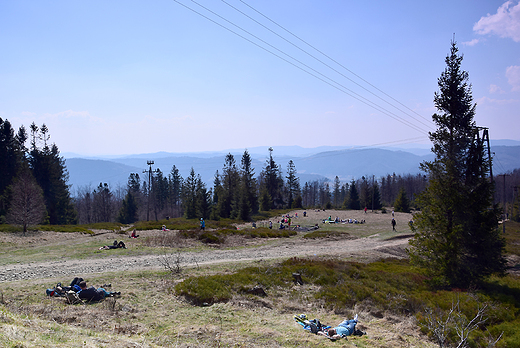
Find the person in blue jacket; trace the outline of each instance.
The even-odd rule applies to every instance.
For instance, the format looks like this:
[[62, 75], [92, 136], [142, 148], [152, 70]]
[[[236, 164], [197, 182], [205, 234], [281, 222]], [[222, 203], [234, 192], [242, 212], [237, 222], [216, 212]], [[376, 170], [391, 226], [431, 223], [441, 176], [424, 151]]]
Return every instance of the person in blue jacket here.
[[320, 334], [329, 338], [333, 340], [340, 339], [352, 335], [355, 331], [355, 327], [358, 321], [357, 320], [358, 316], [357, 313], [353, 319], [349, 320], [345, 320], [335, 327], [331, 328], [324, 332], [323, 331], [317, 332]]

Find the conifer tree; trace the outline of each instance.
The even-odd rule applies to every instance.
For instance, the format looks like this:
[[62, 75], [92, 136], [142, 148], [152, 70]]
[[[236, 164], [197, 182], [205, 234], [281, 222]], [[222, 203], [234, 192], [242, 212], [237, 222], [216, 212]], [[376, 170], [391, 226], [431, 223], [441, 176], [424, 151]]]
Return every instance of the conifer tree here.
[[181, 194], [183, 182], [183, 179], [179, 172], [178, 168], [174, 164], [168, 177], [169, 185], [169, 199], [170, 209], [171, 209], [170, 213], [172, 217], [178, 217], [182, 216], [180, 207], [181, 203]]
[[211, 190], [207, 191], [206, 184], [202, 180], [201, 176], [198, 173], [196, 180], [196, 184], [195, 188], [196, 190], [196, 213], [198, 218], [209, 219], [211, 212]]
[[211, 219], [215, 220], [219, 220], [220, 219], [219, 210], [219, 202], [221, 197], [223, 197], [223, 189], [219, 172], [217, 170], [214, 176], [214, 178], [213, 185], [214, 183], [213, 189], [212, 206], [213, 208], [211, 212]]
[[252, 166], [252, 159], [247, 150], [245, 150], [241, 160], [241, 177], [238, 203], [239, 209], [238, 217], [242, 220], [246, 221], [250, 220], [251, 214], [258, 212], [258, 199], [256, 191], [257, 187], [256, 181], [254, 177], [254, 169]]
[[297, 171], [293, 160], [290, 160], [287, 167], [286, 185], [287, 191], [287, 208], [294, 208], [294, 201], [300, 194], [300, 184], [299, 179], [297, 175]]
[[410, 210], [410, 206], [409, 201], [407, 197], [406, 191], [403, 186], [399, 191], [398, 195], [394, 203], [394, 210], [398, 212], [403, 212], [408, 213]]
[[[40, 129], [33, 123], [31, 127], [32, 138], [29, 162], [34, 176], [43, 191], [50, 224], [65, 224], [76, 223], [77, 214], [72, 203], [69, 190], [67, 183], [68, 179], [68, 173], [66, 167], [64, 158], [60, 156], [58, 148], [55, 143], [49, 146], [48, 142], [50, 138], [49, 131], [45, 123]], [[39, 141], [44, 143], [41, 149], [38, 145]]]
[[373, 205], [373, 209], [380, 209], [382, 208], [381, 197], [379, 186], [377, 182], [374, 182], [373, 186], [372, 184], [372, 191], [373, 199], [372, 203]]
[[264, 188], [261, 190], [259, 203], [260, 205], [260, 210], [263, 211], [267, 211], [271, 210], [271, 206], [273, 205], [271, 197], [269, 194], [268, 190], [265, 188]]
[[269, 157], [266, 161], [266, 164], [260, 175], [261, 179], [261, 191], [266, 188], [271, 205], [270, 209], [280, 208], [283, 207], [283, 197], [282, 193], [283, 187], [283, 180], [280, 169], [274, 160], [273, 155], [273, 148], [271, 147], [268, 149], [269, 153]]
[[339, 208], [339, 206], [341, 202], [340, 198], [341, 194], [341, 184], [340, 180], [338, 176], [335, 176], [333, 190], [333, 202], [334, 208]]
[[434, 94], [434, 102], [438, 111], [432, 117], [438, 128], [435, 132], [430, 133], [435, 159], [430, 162], [424, 162], [421, 167], [429, 176], [428, 186], [416, 200], [422, 210], [414, 218], [416, 234], [410, 242], [411, 246], [409, 253], [413, 264], [423, 268], [434, 285], [467, 288], [494, 273], [503, 271], [505, 264], [503, 256], [504, 240], [499, 236], [498, 223], [499, 210], [493, 204], [493, 184], [487, 176], [489, 165], [484, 152], [484, 146], [477, 136], [478, 130], [474, 121], [475, 109], [467, 72], [461, 69], [462, 55], [458, 54], [456, 43], [452, 40], [450, 52], [446, 58], [446, 68], [438, 80], [439, 91]]
[[131, 191], [128, 191], [125, 197], [122, 202], [122, 206], [121, 206], [117, 220], [121, 223], [126, 224], [130, 224], [138, 221], [138, 206], [135, 198], [135, 194]]
[[361, 208], [364, 209], [364, 207], [371, 207], [372, 203], [372, 196], [371, 187], [368, 182], [367, 178], [363, 175], [360, 182], [359, 180], [360, 187], [359, 191]]
[[345, 201], [344, 205], [346, 209], [356, 210], [360, 210], [361, 208], [358, 191], [357, 192], [356, 184], [354, 180], [352, 180], [352, 181], [349, 188], [349, 195]]
[[238, 214], [238, 190], [240, 178], [234, 157], [230, 152], [226, 156], [223, 170], [222, 181], [222, 194], [219, 198], [218, 205], [217, 204], [218, 215], [222, 218], [235, 218]]
[[197, 199], [196, 195], [197, 189], [197, 178], [194, 170], [192, 166], [189, 176], [186, 179], [183, 184], [182, 191], [182, 198], [184, 210], [184, 216], [188, 219], [192, 219], [197, 217]]
[[9, 202], [6, 196], [6, 188], [11, 184], [17, 173], [23, 163], [24, 157], [23, 148], [25, 129], [26, 128], [20, 127], [19, 136], [15, 136], [13, 128], [8, 120], [3, 121], [0, 117], [0, 164], [1, 168], [0, 173], [0, 216], [5, 216]]

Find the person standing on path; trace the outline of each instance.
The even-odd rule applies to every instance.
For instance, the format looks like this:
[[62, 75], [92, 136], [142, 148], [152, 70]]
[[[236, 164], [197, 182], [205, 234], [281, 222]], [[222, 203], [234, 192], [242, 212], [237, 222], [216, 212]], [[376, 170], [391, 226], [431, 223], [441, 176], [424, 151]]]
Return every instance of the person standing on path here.
[[395, 226], [396, 226], [396, 222], [394, 218], [393, 217], [391, 222], [393, 230], [394, 231], [396, 231]]
[[201, 218], [200, 221], [200, 228], [201, 230], [205, 230], [205, 222], [203, 218]]

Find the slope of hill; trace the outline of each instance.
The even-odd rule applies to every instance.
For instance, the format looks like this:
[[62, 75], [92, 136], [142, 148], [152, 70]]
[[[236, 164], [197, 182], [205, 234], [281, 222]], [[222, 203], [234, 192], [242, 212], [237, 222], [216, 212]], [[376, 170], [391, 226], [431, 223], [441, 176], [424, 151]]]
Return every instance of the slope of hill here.
[[[301, 157], [289, 154], [302, 152], [291, 147], [289, 153], [274, 156], [276, 162], [285, 173], [288, 162], [293, 159], [302, 185], [308, 181], [332, 179], [337, 176], [344, 182], [359, 178], [363, 176], [370, 177], [374, 175], [376, 179], [389, 174], [415, 174], [420, 173], [419, 164], [424, 161], [433, 159], [433, 154], [421, 155], [403, 150], [375, 149], [345, 149], [322, 152], [313, 152], [311, 148], [304, 151], [310, 155]], [[177, 167], [182, 177], [187, 177], [192, 167], [196, 174], [200, 174], [202, 179], [209, 187], [213, 186], [214, 176], [217, 170], [222, 173], [226, 153], [216, 152], [211, 157], [208, 153], [191, 155], [167, 153], [135, 155], [107, 160], [76, 158], [67, 159], [66, 163], [69, 174], [69, 182], [72, 186], [72, 192], [82, 187], [89, 186], [93, 189], [100, 183], [107, 183], [112, 187], [125, 186], [130, 173], [138, 173], [146, 182], [148, 169], [147, 160], [154, 160], [153, 170], [160, 169], [164, 176], [168, 176], [173, 166]], [[494, 161], [493, 170], [494, 174], [505, 173], [520, 167], [520, 146], [496, 146], [492, 148]], [[263, 154], [258, 153], [251, 154], [256, 175], [260, 174], [268, 155], [266, 150]], [[238, 151], [234, 154], [237, 167], [240, 166], [241, 155]]]
[[70, 158], [72, 159], [66, 159], [66, 164], [69, 175], [69, 185], [72, 185], [71, 192], [74, 196], [78, 189], [87, 188], [91, 191], [101, 183], [108, 183], [111, 187], [115, 187], [118, 185], [126, 185], [130, 173], [141, 173], [141, 168], [110, 161], [94, 159]]

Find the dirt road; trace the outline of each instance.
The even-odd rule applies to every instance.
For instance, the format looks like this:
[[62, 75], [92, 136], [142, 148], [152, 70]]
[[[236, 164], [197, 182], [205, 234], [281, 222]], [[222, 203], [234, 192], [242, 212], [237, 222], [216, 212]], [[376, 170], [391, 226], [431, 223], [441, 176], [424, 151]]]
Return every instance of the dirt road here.
[[[238, 261], [285, 258], [300, 256], [327, 255], [366, 260], [383, 257], [403, 257], [405, 253], [404, 249], [407, 244], [408, 238], [398, 238], [390, 240], [382, 240], [374, 236], [365, 238], [353, 239], [335, 239], [306, 240], [299, 238], [297, 240], [289, 239], [276, 240], [254, 248], [242, 248], [227, 250], [207, 250], [199, 252], [180, 252], [181, 267], [184, 267], [214, 263], [222, 263]], [[119, 257], [114, 253], [114, 257], [98, 259], [69, 260], [65, 259], [61, 260], [33, 263], [20, 263], [4, 265], [0, 265], [0, 282], [7, 282], [25, 279], [48, 278], [62, 277], [69, 278], [95, 273], [144, 269], [157, 269], [164, 268], [165, 255], [151, 255]]]

